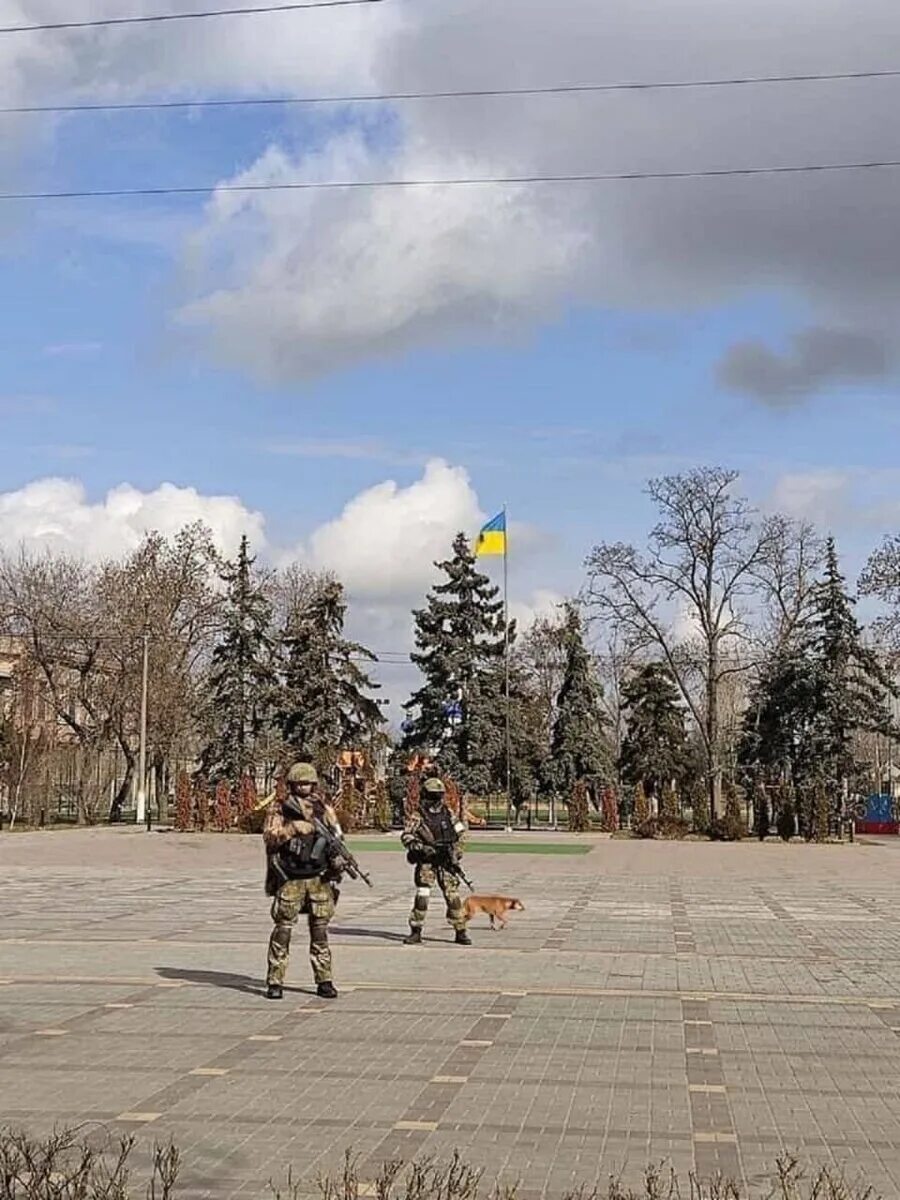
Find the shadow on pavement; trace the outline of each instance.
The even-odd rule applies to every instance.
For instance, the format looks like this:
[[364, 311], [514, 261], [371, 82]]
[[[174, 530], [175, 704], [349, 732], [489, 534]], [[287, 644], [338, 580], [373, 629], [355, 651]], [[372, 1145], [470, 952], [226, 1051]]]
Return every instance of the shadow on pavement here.
[[[180, 968], [156, 967], [156, 973], [162, 978], [221, 988], [258, 996], [265, 996], [266, 984], [258, 978], [226, 972]], [[285, 984], [283, 989], [287, 992], [313, 996], [317, 995], [315, 987], [301, 987]]]
[[329, 927], [329, 933], [357, 937], [378, 939], [401, 944], [406, 935], [401, 933], [334, 925]]

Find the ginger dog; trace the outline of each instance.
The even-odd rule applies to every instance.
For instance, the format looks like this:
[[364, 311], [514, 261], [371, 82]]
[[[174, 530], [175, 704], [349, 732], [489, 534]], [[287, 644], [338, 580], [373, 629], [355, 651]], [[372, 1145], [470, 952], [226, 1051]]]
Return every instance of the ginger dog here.
[[496, 929], [499, 921], [499, 928], [503, 929], [506, 925], [505, 914], [514, 911], [524, 911], [524, 906], [519, 899], [500, 896], [484, 896], [474, 895], [468, 897], [465, 903], [465, 915], [468, 922], [479, 912], [484, 912], [489, 918], [491, 929]]

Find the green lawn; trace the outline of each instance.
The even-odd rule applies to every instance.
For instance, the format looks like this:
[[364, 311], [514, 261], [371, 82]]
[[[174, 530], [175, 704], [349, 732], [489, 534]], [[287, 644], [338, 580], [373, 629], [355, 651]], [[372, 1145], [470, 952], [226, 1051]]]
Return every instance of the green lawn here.
[[[473, 841], [466, 844], [465, 853], [524, 854], [551, 855], [583, 855], [589, 853], [592, 848], [589, 844], [526, 842], [489, 842]], [[404, 850], [398, 841], [358, 839], [351, 836], [347, 841], [353, 853], [396, 852]]]

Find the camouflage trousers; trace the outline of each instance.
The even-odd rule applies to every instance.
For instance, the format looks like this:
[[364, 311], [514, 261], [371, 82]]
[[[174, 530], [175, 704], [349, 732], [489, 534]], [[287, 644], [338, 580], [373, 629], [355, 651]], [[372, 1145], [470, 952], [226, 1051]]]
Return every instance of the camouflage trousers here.
[[332, 980], [332, 958], [327, 933], [327, 927], [335, 912], [335, 899], [331, 884], [319, 878], [288, 881], [280, 888], [273, 901], [271, 913], [274, 924], [268, 947], [267, 984], [283, 984], [288, 966], [292, 932], [301, 913], [306, 914], [309, 928], [309, 955], [315, 982], [320, 983]]
[[425, 863], [416, 865], [414, 880], [416, 889], [413, 907], [408, 921], [412, 929], [421, 929], [425, 924], [431, 891], [435, 885], [439, 886], [445, 901], [447, 919], [455, 930], [464, 930], [467, 924], [460, 889], [459, 881], [453, 874], [431, 864]]

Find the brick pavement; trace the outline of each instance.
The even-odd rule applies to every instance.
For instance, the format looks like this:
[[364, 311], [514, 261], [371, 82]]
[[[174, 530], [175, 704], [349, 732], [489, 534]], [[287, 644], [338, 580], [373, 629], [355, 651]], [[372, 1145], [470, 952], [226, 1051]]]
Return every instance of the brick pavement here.
[[392, 1155], [463, 1153], [493, 1178], [521, 1179], [526, 1200], [619, 1173], [634, 1181], [648, 1162], [667, 1159], [680, 1171], [732, 1173], [764, 1196], [764, 1174], [784, 1148], [809, 1161], [837, 1161], [889, 1196], [900, 1194], [900, 861], [893, 846], [817, 847], [679, 845], [599, 841], [586, 856], [478, 855], [470, 863], [480, 888], [521, 896], [527, 907], [499, 934], [476, 921], [472, 951], [454, 947], [439, 910], [432, 912], [423, 949], [400, 946], [411, 897], [402, 855], [369, 854], [376, 890], [347, 883], [333, 937], [341, 999], [330, 1006], [312, 994], [302, 936], [283, 1005], [266, 1004], [259, 992], [269, 925], [256, 840], [97, 831], [0, 837], [0, 1110], [4, 1119], [40, 1131], [57, 1122], [93, 1121], [148, 1142], [175, 1137], [184, 1150], [183, 1196], [260, 1196], [290, 1162], [308, 1180], [353, 1147], [369, 1177]]

